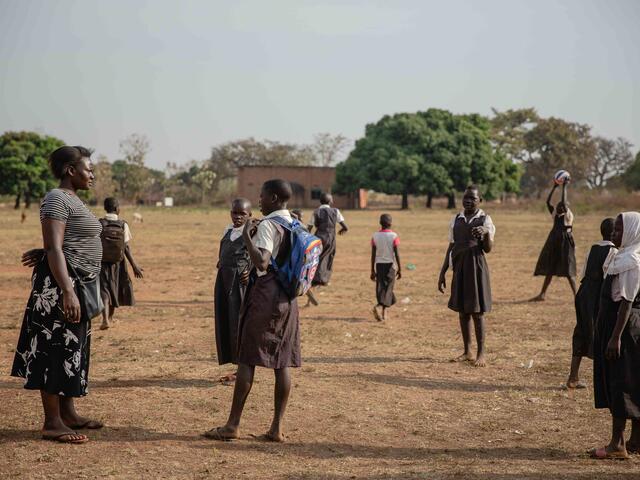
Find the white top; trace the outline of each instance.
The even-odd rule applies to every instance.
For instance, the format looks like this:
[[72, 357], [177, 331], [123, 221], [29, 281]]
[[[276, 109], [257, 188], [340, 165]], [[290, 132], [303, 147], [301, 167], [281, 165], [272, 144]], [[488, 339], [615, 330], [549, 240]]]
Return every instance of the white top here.
[[375, 263], [392, 263], [397, 268], [397, 264], [393, 248], [399, 245], [399, 237], [396, 232], [389, 229], [383, 229], [373, 234], [371, 244], [376, 247], [376, 252]]
[[242, 236], [242, 232], [244, 228], [244, 225], [237, 227], [237, 228], [232, 225], [234, 224], [230, 224], [225, 227], [225, 228], [223, 232], [223, 238], [225, 236], [227, 232], [231, 230], [230, 236], [230, 240], [233, 241]]
[[[254, 246], [260, 249], [263, 249], [270, 252], [272, 260], [273, 259], [277, 258], [281, 241], [281, 237], [278, 233], [277, 228], [273, 222], [268, 219], [276, 216], [281, 217], [289, 222], [293, 220], [288, 209], [284, 209], [275, 211], [264, 217], [258, 225], [256, 234], [252, 239]], [[263, 276], [268, 272], [256, 269], [258, 276]]]
[[[124, 225], [124, 242], [127, 243], [132, 239], [132, 235], [130, 231], [130, 229], [127, 222], [125, 222]], [[119, 216], [117, 214], [113, 213], [107, 213], [103, 216], [106, 220], [115, 221], [119, 220]]]
[[[617, 252], [613, 243], [613, 242], [606, 240], [602, 240], [597, 242], [592, 246], [611, 246], [615, 248], [610, 249], [607, 258], [602, 266], [603, 270], [603, 274], [606, 270], [608, 263], [607, 259], [608, 259]], [[581, 271], [580, 278], [583, 279], [585, 275], [587, 265], [591, 251], [591, 249], [587, 252]]]
[[467, 224], [477, 218], [484, 215], [485, 216], [483, 226], [487, 227], [489, 231], [489, 236], [492, 241], [494, 240], [496, 229], [494, 224], [490, 216], [485, 213], [482, 209], [478, 209], [478, 212], [471, 218], [467, 220], [464, 214], [464, 211], [454, 216], [450, 223], [449, 228], [448, 238], [450, 243], [454, 242], [454, 229], [455, 223], [458, 218], [463, 218]]
[[[574, 219], [574, 216], [570, 209], [567, 208], [567, 210], [565, 214], [559, 215], [564, 217], [564, 226], [567, 227], [571, 227], [573, 223]], [[552, 219], [555, 219], [556, 211], [555, 206], [551, 214]]]
[[[339, 209], [336, 208], [337, 219], [337, 223], [340, 223], [345, 221], [345, 220]], [[334, 208], [327, 204], [323, 204], [318, 208]], [[315, 211], [312, 218], [312, 222], [315, 226]]]
[[624, 299], [628, 301], [633, 302], [640, 290], [640, 266], [620, 273], [612, 279], [611, 297], [614, 302]]

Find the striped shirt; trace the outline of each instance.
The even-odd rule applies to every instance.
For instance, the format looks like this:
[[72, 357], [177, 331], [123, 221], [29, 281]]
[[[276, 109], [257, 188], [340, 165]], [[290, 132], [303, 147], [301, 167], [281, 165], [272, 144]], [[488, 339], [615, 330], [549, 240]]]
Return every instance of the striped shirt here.
[[87, 273], [99, 274], [101, 269], [102, 247], [100, 236], [102, 229], [100, 222], [78, 197], [62, 189], [53, 189], [45, 195], [40, 208], [40, 222], [47, 218], [65, 222], [65, 229], [62, 250], [67, 262], [74, 267], [82, 270]]

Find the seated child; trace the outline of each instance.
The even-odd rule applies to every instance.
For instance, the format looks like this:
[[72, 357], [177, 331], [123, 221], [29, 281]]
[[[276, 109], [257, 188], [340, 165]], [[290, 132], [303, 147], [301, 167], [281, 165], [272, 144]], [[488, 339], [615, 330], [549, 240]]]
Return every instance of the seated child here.
[[398, 248], [399, 244], [399, 239], [398, 234], [391, 230], [392, 224], [392, 217], [388, 214], [381, 214], [380, 219], [381, 230], [373, 234], [371, 242], [371, 280], [376, 281], [376, 293], [377, 303], [373, 308], [373, 313], [376, 320], [381, 321], [390, 319], [388, 313], [388, 308], [396, 303], [396, 298], [394, 292], [395, 279], [401, 279], [401, 266]]

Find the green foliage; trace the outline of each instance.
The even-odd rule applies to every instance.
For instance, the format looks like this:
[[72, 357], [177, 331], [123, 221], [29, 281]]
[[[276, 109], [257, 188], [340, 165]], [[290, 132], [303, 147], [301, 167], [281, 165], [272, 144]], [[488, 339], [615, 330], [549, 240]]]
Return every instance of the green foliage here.
[[623, 176], [623, 180], [625, 185], [630, 189], [634, 191], [640, 190], [640, 150], [636, 155], [633, 162], [626, 171]]
[[49, 154], [54, 150], [64, 145], [63, 141], [54, 137], [43, 135], [33, 132], [21, 131], [23, 132], [7, 132], [0, 136], [0, 193], [14, 196], [16, 200], [15, 205], [18, 209], [22, 197], [26, 207], [30, 206], [31, 200], [40, 198], [50, 189], [56, 186], [57, 182], [50, 172], [48, 161]]

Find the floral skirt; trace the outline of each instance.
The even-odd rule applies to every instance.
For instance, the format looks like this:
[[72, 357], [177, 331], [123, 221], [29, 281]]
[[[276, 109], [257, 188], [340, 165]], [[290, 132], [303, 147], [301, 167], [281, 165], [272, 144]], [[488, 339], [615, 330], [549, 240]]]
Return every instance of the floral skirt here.
[[63, 321], [62, 308], [62, 292], [49, 268], [46, 257], [34, 269], [32, 279], [32, 289], [26, 308], [15, 354], [11, 375], [15, 377], [20, 377], [26, 380], [24, 388], [70, 397], [86, 396], [89, 370], [91, 322], [69, 323]]

